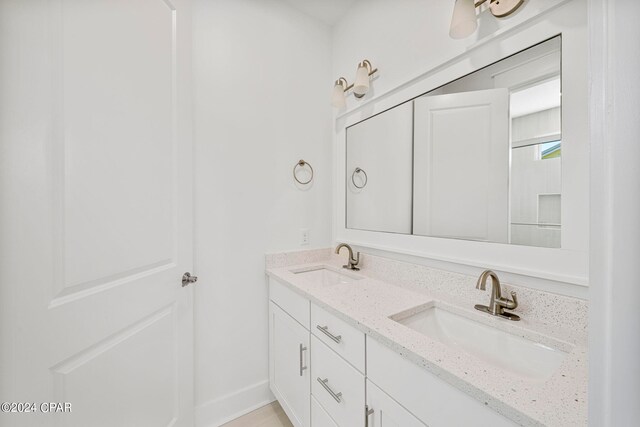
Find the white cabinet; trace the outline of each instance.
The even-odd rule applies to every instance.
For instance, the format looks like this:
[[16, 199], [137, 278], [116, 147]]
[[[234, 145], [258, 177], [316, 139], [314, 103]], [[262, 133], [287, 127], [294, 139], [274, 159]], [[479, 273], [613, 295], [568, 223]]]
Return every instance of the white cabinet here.
[[270, 300], [276, 304], [285, 312], [307, 329], [309, 329], [310, 315], [310, 301], [303, 297], [284, 285], [270, 278], [269, 293]]
[[339, 426], [348, 427], [364, 426], [365, 382], [364, 376], [316, 337], [312, 335], [311, 344], [311, 359], [313, 363], [311, 369], [312, 377], [311, 390], [312, 394], [316, 399]]
[[281, 309], [275, 303], [270, 302], [269, 336], [270, 346], [270, 384], [273, 392], [291, 421], [297, 427], [310, 427], [310, 395], [309, 342], [309, 331]]
[[[514, 427], [515, 423], [489, 408], [484, 404], [373, 339], [342, 319], [316, 306], [287, 286], [270, 278], [269, 326], [269, 342], [270, 388], [295, 427], [426, 427], [472, 426]], [[365, 416], [367, 407], [373, 411]]]
[[362, 373], [365, 373], [365, 334], [343, 320], [313, 304], [311, 307], [311, 333], [316, 337]]
[[314, 427], [340, 427], [335, 422], [313, 396], [311, 398], [311, 425]]
[[367, 378], [378, 386], [423, 422], [431, 427], [468, 426], [515, 427], [516, 424], [486, 406], [483, 402], [479, 401], [418, 365], [404, 358], [395, 351], [368, 337], [367, 342]]
[[367, 427], [426, 427], [426, 425], [420, 421], [404, 408], [374, 384], [367, 380], [366, 384], [367, 390], [367, 407], [369, 410]]

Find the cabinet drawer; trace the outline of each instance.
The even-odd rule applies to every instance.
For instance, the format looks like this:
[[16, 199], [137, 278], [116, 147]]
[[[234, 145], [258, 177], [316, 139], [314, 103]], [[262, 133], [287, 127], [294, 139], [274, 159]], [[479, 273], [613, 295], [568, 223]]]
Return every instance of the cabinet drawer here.
[[311, 306], [311, 333], [350, 363], [362, 373], [365, 373], [365, 334], [347, 323], [343, 320], [313, 304]]
[[313, 396], [311, 398], [311, 427], [339, 427], [321, 406]]
[[312, 335], [311, 340], [311, 392], [315, 398], [339, 426], [346, 427], [356, 427], [364, 425], [365, 386], [365, 379], [363, 375], [330, 349], [316, 337]]
[[310, 315], [310, 304], [309, 300], [303, 297], [271, 277], [269, 280], [269, 296], [271, 300], [308, 330], [309, 329]]

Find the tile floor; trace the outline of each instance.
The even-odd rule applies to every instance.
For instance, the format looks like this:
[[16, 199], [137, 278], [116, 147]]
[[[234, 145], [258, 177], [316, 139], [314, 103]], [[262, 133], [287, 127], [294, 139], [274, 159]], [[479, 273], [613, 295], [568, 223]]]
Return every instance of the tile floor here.
[[277, 401], [253, 411], [241, 417], [223, 425], [222, 427], [293, 427], [292, 423], [290, 422], [279, 403]]

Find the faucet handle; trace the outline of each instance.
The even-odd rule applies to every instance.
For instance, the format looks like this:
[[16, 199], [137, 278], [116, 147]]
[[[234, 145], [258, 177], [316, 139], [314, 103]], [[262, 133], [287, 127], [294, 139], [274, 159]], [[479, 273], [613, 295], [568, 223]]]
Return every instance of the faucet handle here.
[[495, 303], [501, 307], [511, 310], [515, 309], [518, 305], [518, 301], [516, 293], [517, 292], [511, 291], [511, 295], [512, 299], [506, 298], [507, 297], [502, 297], [498, 299], [496, 299]]
[[508, 302], [507, 308], [512, 310], [518, 307], [518, 300], [517, 295], [515, 291], [512, 291], [510, 292], [511, 296], [511, 303]]

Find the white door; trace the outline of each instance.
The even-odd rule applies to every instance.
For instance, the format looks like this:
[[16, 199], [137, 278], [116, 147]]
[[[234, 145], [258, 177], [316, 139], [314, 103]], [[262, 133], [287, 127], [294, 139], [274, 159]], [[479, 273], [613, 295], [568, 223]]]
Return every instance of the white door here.
[[508, 243], [508, 222], [509, 134], [509, 92], [504, 88], [433, 96], [425, 96], [415, 100], [414, 152], [414, 196], [413, 233], [422, 235]]
[[[192, 168], [189, 109], [190, 20], [188, 0], [17, 0], [0, 2], [0, 262], [0, 400], [37, 403], [36, 414], [0, 413], [1, 426], [193, 426], [192, 302], [193, 286], [181, 287], [181, 276], [192, 269]], [[72, 412], [65, 414], [42, 413], [41, 402], [68, 402]]]
[[371, 382], [367, 380], [366, 384], [367, 390], [367, 408], [370, 412], [368, 415], [368, 423], [365, 424], [369, 427], [425, 427], [426, 425], [421, 422], [403, 407]]
[[308, 427], [310, 423], [310, 401], [309, 332], [294, 319], [272, 302], [270, 302], [269, 312], [270, 346], [270, 387], [294, 426], [299, 427]]

